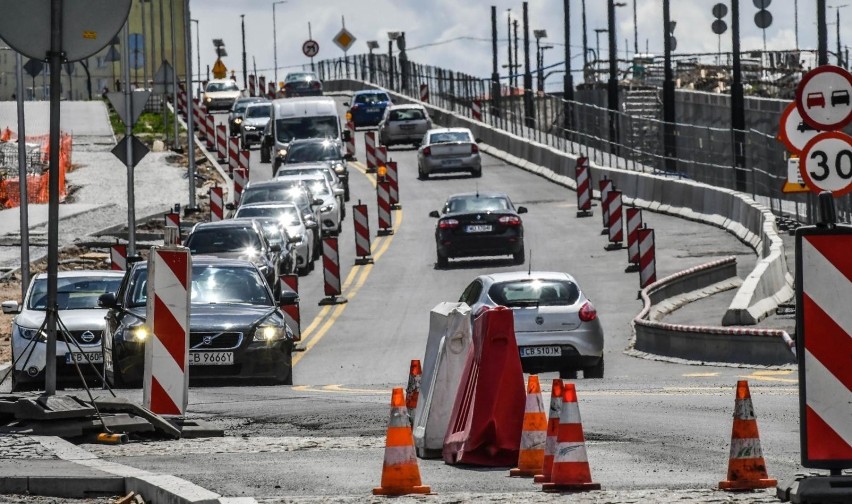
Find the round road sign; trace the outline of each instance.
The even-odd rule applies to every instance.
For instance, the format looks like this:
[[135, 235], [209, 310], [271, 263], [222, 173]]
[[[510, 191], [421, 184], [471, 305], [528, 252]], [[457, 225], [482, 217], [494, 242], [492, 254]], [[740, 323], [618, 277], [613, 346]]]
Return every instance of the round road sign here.
[[716, 19], [712, 24], [712, 30], [715, 34], [720, 35], [724, 33], [727, 29], [727, 24], [721, 19]]
[[753, 2], [756, 8], [761, 9], [766, 9], [771, 4], [771, 0], [753, 0]]
[[813, 138], [806, 146], [802, 153], [800, 164], [800, 171], [803, 180], [812, 192], [830, 191], [834, 197], [842, 196], [852, 191], [852, 137], [842, 132], [833, 131], [820, 133]]
[[728, 9], [726, 5], [722, 3], [717, 3], [712, 7], [712, 12], [715, 18], [720, 19], [727, 15]]
[[852, 74], [840, 67], [829, 65], [824, 65], [816, 68], [807, 73], [799, 84], [796, 91], [796, 105], [803, 119], [814, 128], [826, 131], [841, 129], [852, 121]]
[[799, 155], [809, 141], [821, 132], [813, 128], [804, 121], [799, 113], [795, 103], [791, 102], [786, 108], [782, 114], [779, 126], [779, 131], [778, 138], [786, 147], [791, 154]]
[[319, 51], [319, 45], [316, 41], [312, 40], [308, 40], [303, 43], [302, 50], [304, 55], [308, 57], [313, 57], [317, 55]]
[[766, 10], [759, 10], [755, 15], [754, 20], [757, 27], [761, 29], [766, 29], [772, 24], [773, 18], [770, 12]]

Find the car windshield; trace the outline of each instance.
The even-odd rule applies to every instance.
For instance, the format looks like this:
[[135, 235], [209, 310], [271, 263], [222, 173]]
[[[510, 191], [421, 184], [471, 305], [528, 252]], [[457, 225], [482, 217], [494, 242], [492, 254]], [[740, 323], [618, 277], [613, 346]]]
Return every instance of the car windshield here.
[[252, 228], [233, 227], [227, 228], [214, 227], [198, 229], [192, 232], [186, 240], [186, 245], [190, 250], [192, 254], [197, 254], [231, 252], [240, 252], [250, 249], [258, 251], [264, 248], [260, 238]]
[[285, 78], [285, 82], [305, 81], [310, 80], [318, 80], [315, 74], [309, 73], [289, 73]]
[[233, 106], [232, 112], [243, 112], [247, 109], [248, 105], [252, 102], [244, 101], [236, 101]]
[[241, 204], [246, 204], [270, 202], [293, 202], [298, 198], [304, 194], [299, 181], [292, 181], [294, 182], [268, 187], [249, 187], [243, 194], [241, 198]]
[[268, 105], [261, 106], [251, 106], [246, 109], [246, 117], [251, 118], [266, 118], [270, 117], [270, 113], [271, 107]]
[[[87, 277], [57, 278], [57, 302], [59, 310], [92, 309], [98, 309], [98, 299], [102, 294], [117, 291], [122, 277], [111, 277], [85, 276]], [[47, 302], [47, 278], [35, 280], [27, 304], [28, 309], [42, 311], [46, 310]]]
[[[204, 266], [192, 266], [191, 299], [191, 304], [211, 304], [226, 303], [247, 304], [263, 306], [273, 306], [273, 301], [270, 296], [264, 280], [254, 268], [239, 266], [229, 266], [208, 265]], [[145, 306], [147, 302], [147, 267], [138, 269], [128, 288], [129, 295], [128, 308]]]
[[355, 96], [354, 102], [360, 104], [373, 104], [390, 101], [388, 97], [385, 93], [370, 93], [368, 94], [360, 94]]
[[285, 144], [297, 139], [324, 138], [336, 138], [339, 136], [338, 125], [338, 118], [335, 116], [316, 116], [314, 117], [304, 117], [277, 119], [275, 124], [276, 130], [277, 140]]
[[206, 91], [209, 92], [232, 91], [240, 91], [236, 83], [232, 81], [228, 81], [226, 82], [212, 82], [207, 85]]
[[282, 245], [284, 241], [279, 222], [275, 219], [266, 218], [264, 219], [258, 219], [261, 225], [264, 235], [269, 243], [273, 246], [277, 244]]
[[573, 305], [579, 298], [579, 289], [575, 283], [565, 280], [553, 280], [525, 279], [520, 280], [496, 283], [492, 285], [488, 292], [489, 297], [497, 304], [510, 307], [535, 305], [546, 306]]
[[508, 199], [501, 197], [461, 197], [450, 199], [446, 204], [444, 213], [465, 212], [477, 212], [500, 211], [511, 209]]
[[389, 120], [392, 121], [421, 120], [425, 119], [425, 112], [420, 109], [400, 109], [398, 110], [393, 110], [389, 112]]
[[449, 132], [431, 133], [429, 143], [431, 144], [455, 142], [470, 142], [470, 136], [467, 132], [459, 131], [451, 131]]
[[277, 218], [280, 223], [286, 226], [291, 226], [300, 224], [298, 215], [298, 210], [293, 206], [288, 206], [284, 207], [240, 207], [235, 215], [235, 218], [251, 217], [272, 218]]
[[312, 193], [318, 197], [326, 197], [331, 195], [331, 189], [327, 183], [324, 179], [322, 180], [305, 180], [305, 181]]
[[332, 142], [308, 142], [306, 143], [300, 143], [291, 145], [284, 160], [285, 164], [309, 162], [331, 161], [343, 159], [338, 147]]
[[334, 183], [334, 179], [330, 170], [321, 168], [286, 168], [282, 167], [278, 173], [279, 176], [294, 175], [315, 175], [320, 174], [330, 183]]

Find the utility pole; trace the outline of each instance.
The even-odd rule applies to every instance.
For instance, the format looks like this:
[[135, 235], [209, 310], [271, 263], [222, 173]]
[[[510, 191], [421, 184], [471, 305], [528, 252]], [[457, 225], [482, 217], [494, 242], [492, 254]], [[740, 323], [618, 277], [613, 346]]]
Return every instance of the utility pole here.
[[[161, 66], [165, 68], [166, 57], [165, 48], [165, 27], [164, 4], [166, 0], [160, 0], [159, 8], [160, 34], [160, 46]], [[169, 141], [169, 130], [167, 127], [167, 95], [165, 92], [162, 97], [162, 119], [164, 139], [165, 144], [168, 145]], [[165, 90], [167, 83], [164, 78], [162, 84]]]
[[817, 20], [818, 42], [818, 65], [828, 65], [827, 42], [826, 11], [826, 5], [825, 0], [817, 0]]
[[617, 51], [615, 13], [615, 7], [614, 0], [607, 0], [608, 14], [609, 61], [608, 98], [609, 120], [610, 118], [609, 131], [609, 136], [611, 151], [613, 151], [618, 140], [617, 121], [618, 101], [617, 59]]
[[583, 68], [584, 72], [588, 65], [588, 46], [587, 31], [586, 8], [586, 0], [582, 0], [582, 27], [583, 35], [582, 33], [583, 49]]
[[514, 32], [514, 66], [511, 71], [513, 77], [514, 87], [518, 89], [518, 75], [515, 69], [520, 69], [519, 57], [518, 54], [519, 47], [518, 28], [519, 22], [516, 18], [513, 22]]
[[633, 13], [634, 35], [634, 55], [639, 54], [638, 47], [638, 32], [637, 9], [637, 0], [633, 0]]
[[571, 109], [571, 103], [574, 98], [574, 88], [571, 68], [570, 33], [570, 0], [563, 0], [564, 20], [564, 37], [565, 45], [564, 51], [565, 69], [566, 69], [563, 81], [563, 127], [566, 131], [570, 130], [572, 126]]
[[513, 78], [514, 70], [512, 56], [512, 28], [511, 9], [507, 9], [507, 29], [508, 51], [508, 68], [509, 76], [508, 83], [510, 88], [514, 86], [514, 76]]
[[498, 48], [497, 15], [496, 6], [491, 6], [492, 49], [492, 65], [491, 88], [491, 108], [490, 113], [495, 117], [499, 117], [500, 103], [500, 89], [498, 65]]
[[[195, 153], [193, 141], [194, 137], [193, 112], [193, 100], [188, 98], [187, 103], [187, 145], [188, 167], [189, 199], [189, 204], [185, 212], [198, 212], [198, 207], [196, 203], [195, 178], [196, 172], [195, 157]], [[184, 33], [185, 55], [185, 62], [187, 78], [187, 89], [191, 89], [192, 46], [191, 41], [191, 23], [190, 0], [185, 0], [184, 7]], [[195, 48], [200, 53], [200, 46]]]
[[731, 21], [732, 41], [733, 75], [731, 93], [731, 121], [733, 133], [735, 183], [736, 190], [744, 192], [747, 190], [745, 168], [745, 124], [744, 101], [741, 66], [739, 12], [739, 0], [731, 0]]
[[675, 86], [673, 74], [671, 52], [672, 54], [672, 37], [670, 13], [670, 0], [663, 0], [664, 34], [664, 67], [663, 100], [664, 142], [664, 166], [666, 171], [671, 172], [676, 171], [676, 161], [675, 114]]
[[527, 127], [535, 127], [535, 113], [533, 99], [533, 88], [530, 61], [530, 46], [528, 14], [528, 1], [523, 2], [523, 20], [524, 50], [524, 57], [525, 61], [524, 66], [525, 71], [524, 76], [524, 103], [526, 122]]
[[241, 14], [242, 45], [242, 62], [243, 78], [244, 84], [243, 88], [246, 89], [248, 88], [247, 73], [247, 63], [246, 46], [244, 14]]
[[798, 14], [798, 0], [794, 0], [794, 21], [795, 41], [795, 45], [797, 52], [799, 49], [799, 37]]
[[[148, 61], [147, 52], [149, 40], [147, 30], [147, 24], [145, 18], [145, 0], [140, 0], [140, 14], [142, 31], [141, 44], [142, 42], [143, 74], [143, 84], [142, 89], [148, 89]], [[153, 25], [152, 27], [151, 26], [153, 32]], [[70, 81], [70, 74], [69, 79]]]

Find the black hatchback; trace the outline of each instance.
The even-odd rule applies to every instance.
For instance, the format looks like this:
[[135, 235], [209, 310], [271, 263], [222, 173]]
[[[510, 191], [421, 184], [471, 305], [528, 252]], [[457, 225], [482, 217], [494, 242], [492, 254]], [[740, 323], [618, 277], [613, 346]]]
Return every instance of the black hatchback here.
[[515, 264], [523, 264], [525, 260], [523, 222], [519, 215], [528, 212], [522, 205], [516, 208], [507, 194], [496, 192], [473, 192], [450, 195], [441, 211], [433, 211], [428, 215], [439, 219], [435, 228], [435, 235], [437, 254], [437, 267], [442, 268], [447, 266], [450, 258], [511, 255]]

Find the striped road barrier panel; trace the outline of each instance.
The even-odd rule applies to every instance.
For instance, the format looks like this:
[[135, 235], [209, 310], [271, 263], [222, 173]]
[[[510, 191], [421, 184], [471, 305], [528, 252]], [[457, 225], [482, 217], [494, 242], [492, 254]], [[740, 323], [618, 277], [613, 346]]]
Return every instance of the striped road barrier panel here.
[[388, 161], [386, 165], [387, 169], [387, 178], [389, 182], [389, 199], [392, 209], [401, 209], [399, 194], [398, 175], [397, 162], [393, 161]]
[[639, 244], [638, 232], [642, 225], [642, 209], [634, 207], [630, 207], [626, 209], [627, 234], [627, 244], [628, 266], [624, 272], [634, 272], [639, 270], [639, 255], [638, 242]]
[[368, 209], [367, 204], [361, 204], [360, 199], [358, 204], [353, 206], [353, 220], [355, 235], [355, 242], [356, 254], [355, 264], [358, 265], [370, 264], [374, 262], [371, 253], [371, 243], [369, 226]]
[[376, 157], [376, 143], [375, 132], [371, 131], [365, 132], [365, 154], [367, 172], [375, 172], [377, 166]]
[[607, 207], [608, 218], [608, 235], [609, 243], [606, 247], [606, 250], [620, 250], [623, 246], [623, 215], [622, 192], [615, 190], [611, 190], [607, 195], [605, 206]]
[[166, 229], [171, 228], [176, 230], [176, 233], [174, 245], [180, 245], [181, 243], [180, 229], [181, 223], [180, 214], [175, 212], [171, 212], [164, 214], [164, 226]]
[[209, 194], [210, 206], [210, 222], [217, 222], [224, 219], [224, 191], [222, 186], [215, 186], [210, 188]]
[[377, 191], [378, 222], [379, 229], [376, 235], [380, 236], [390, 235], [394, 232], [392, 228], [392, 218], [390, 200], [390, 185], [388, 181], [384, 180], [378, 182], [376, 187]]
[[319, 306], [341, 304], [348, 302], [346, 298], [341, 296], [341, 275], [340, 260], [338, 252], [338, 238], [328, 237], [323, 239], [323, 268], [324, 290], [326, 297], [319, 301]]
[[600, 235], [607, 235], [609, 227], [609, 219], [607, 205], [605, 204], [608, 192], [614, 189], [613, 181], [605, 177], [598, 181], [602, 211], [602, 219], [603, 229]]
[[125, 271], [127, 268], [127, 246], [123, 244], [118, 244], [110, 246], [110, 270]]
[[578, 208], [576, 216], [581, 217], [592, 216], [592, 194], [590, 172], [588, 158], [580, 156], [577, 160], [575, 170], [575, 177], [577, 188], [577, 204]]
[[245, 168], [239, 167], [234, 172], [234, 204], [239, 205], [243, 191], [248, 183], [249, 179], [248, 169], [247, 171]]
[[[299, 286], [298, 275], [294, 274], [279, 275], [279, 301], [280, 307], [286, 314], [292, 318], [297, 328], [295, 339], [297, 341], [301, 340], [300, 309], [300, 301], [298, 296], [299, 290]], [[289, 292], [291, 295], [284, 295]]]
[[638, 230], [639, 246], [638, 244], [640, 260], [639, 262], [640, 282], [640, 289], [643, 289], [656, 282], [655, 245], [655, 239], [654, 230], [650, 228], [644, 227]]
[[426, 103], [430, 102], [429, 101], [429, 89], [428, 84], [424, 84], [426, 83], [420, 85], [420, 101]]

